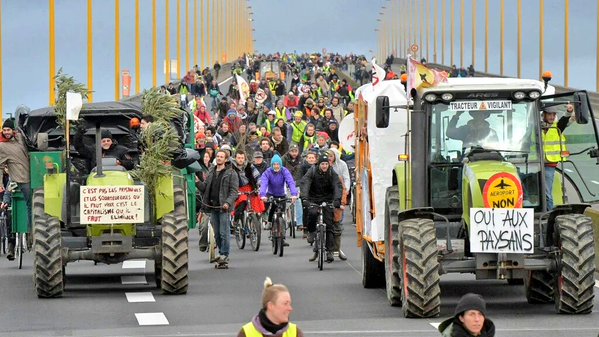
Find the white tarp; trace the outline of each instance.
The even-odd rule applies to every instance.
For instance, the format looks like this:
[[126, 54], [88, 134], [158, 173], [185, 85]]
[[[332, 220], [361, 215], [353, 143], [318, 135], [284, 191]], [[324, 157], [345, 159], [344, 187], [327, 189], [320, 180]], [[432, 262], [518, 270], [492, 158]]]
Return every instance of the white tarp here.
[[[368, 102], [368, 134], [373, 186], [369, 189], [373, 190], [373, 198], [376, 217], [370, 221], [365, 221], [365, 234], [371, 236], [374, 241], [384, 241], [385, 207], [386, 189], [391, 186], [393, 170], [398, 161], [398, 154], [405, 154], [405, 135], [408, 130], [406, 109], [390, 108], [390, 125], [386, 128], [376, 128], [376, 96], [388, 96], [390, 105], [407, 105], [406, 95], [400, 80], [390, 80], [382, 82], [373, 89], [371, 84], [367, 84], [357, 89], [357, 95], [361, 94], [364, 100]], [[369, 208], [365, 208], [366, 213]]]

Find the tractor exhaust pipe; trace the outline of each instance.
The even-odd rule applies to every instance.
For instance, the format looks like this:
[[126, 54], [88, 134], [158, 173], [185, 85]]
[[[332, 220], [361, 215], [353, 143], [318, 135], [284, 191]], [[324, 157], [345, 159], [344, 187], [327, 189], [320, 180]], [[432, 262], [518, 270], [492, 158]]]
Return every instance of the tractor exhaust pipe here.
[[95, 137], [96, 149], [96, 176], [98, 177], [102, 177], [104, 176], [102, 168], [102, 155], [101, 138], [101, 134], [100, 123], [98, 120], [96, 123]]

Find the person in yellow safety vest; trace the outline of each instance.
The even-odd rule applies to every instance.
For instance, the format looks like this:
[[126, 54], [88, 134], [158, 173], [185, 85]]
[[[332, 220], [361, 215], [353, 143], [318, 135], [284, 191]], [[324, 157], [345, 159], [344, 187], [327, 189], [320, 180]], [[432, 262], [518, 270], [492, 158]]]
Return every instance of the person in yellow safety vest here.
[[547, 210], [551, 210], [554, 208], [553, 197], [553, 184], [556, 168], [560, 162], [565, 160], [568, 154], [566, 146], [566, 139], [562, 133], [569, 124], [573, 116], [574, 108], [570, 103], [566, 107], [566, 113], [556, 123], [556, 117], [559, 110], [556, 106], [546, 107], [543, 112], [541, 124], [542, 132], [542, 138], [545, 157], [544, 169], [545, 171], [545, 189], [547, 206]]
[[289, 321], [290, 315], [293, 310], [291, 297], [288, 288], [282, 284], [273, 284], [270, 278], [266, 276], [262, 298], [262, 307], [257, 315], [253, 317], [252, 321], [244, 325], [236, 337], [261, 337], [266, 336], [289, 337], [303, 337], [304, 335], [297, 325]]
[[276, 128], [276, 112], [272, 110], [268, 112], [266, 121], [265, 122], [264, 126], [265, 126], [267, 131], [269, 134], [272, 133], [272, 128], [273, 130], [275, 126]]
[[287, 111], [284, 105], [284, 104], [283, 100], [278, 100], [276, 104], [276, 106], [274, 110], [276, 114], [275, 119], [283, 119], [286, 121], [288, 120], [287, 115]]
[[277, 81], [278, 80], [272, 80], [267, 84], [269, 84], [269, 88], [273, 96], [276, 95]]
[[302, 120], [303, 114], [301, 111], [296, 111], [294, 115], [294, 120], [291, 124], [290, 122], [291, 130], [291, 139], [293, 143], [297, 144], [301, 147], [302, 146], [301, 141], [307, 125], [306, 121]]
[[313, 124], [309, 123], [308, 125], [307, 123], [305, 134], [304, 132], [303, 138], [304, 142], [303, 143], [302, 150], [305, 151], [309, 150], [312, 146], [312, 145], [316, 144], [318, 138], [316, 132], [315, 127]]

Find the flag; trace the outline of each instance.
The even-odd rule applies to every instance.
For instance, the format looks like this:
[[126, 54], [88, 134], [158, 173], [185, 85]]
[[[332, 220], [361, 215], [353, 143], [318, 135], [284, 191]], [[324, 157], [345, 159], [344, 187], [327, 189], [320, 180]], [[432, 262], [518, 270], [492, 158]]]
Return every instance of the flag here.
[[249, 96], [249, 92], [250, 92], [248, 83], [240, 76], [236, 74], [235, 76], [240, 96], [239, 103], [239, 104], [244, 105], [246, 101], [246, 100]]
[[385, 70], [376, 64], [376, 60], [374, 57], [372, 60], [372, 86], [374, 87], [380, 83], [381, 81], [385, 79], [386, 74]]
[[432, 87], [436, 86], [440, 83], [447, 82], [448, 74], [447, 72], [428, 68], [424, 65], [409, 57], [408, 60], [408, 72], [407, 93], [409, 97], [412, 88], [418, 90], [424, 88]]

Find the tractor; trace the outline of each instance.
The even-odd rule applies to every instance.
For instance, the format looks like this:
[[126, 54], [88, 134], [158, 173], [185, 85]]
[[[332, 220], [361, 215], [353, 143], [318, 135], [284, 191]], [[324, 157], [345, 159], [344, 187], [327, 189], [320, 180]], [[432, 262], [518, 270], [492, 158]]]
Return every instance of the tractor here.
[[[115, 158], [103, 157], [100, 143], [102, 130], [111, 131], [114, 140], [129, 150], [129, 156], [135, 160], [139, 157], [139, 131], [131, 128], [137, 126], [142, 116], [142, 107], [140, 103], [132, 102], [108, 102], [84, 104], [80, 114], [79, 140], [96, 149], [96, 166], [92, 168], [85, 159], [89, 154], [77, 152], [78, 146], [70, 146], [70, 151], [66, 151], [66, 140], [64, 128], [58, 124], [56, 115], [53, 107], [38, 109], [17, 117], [18, 125], [26, 140], [30, 149], [32, 200], [32, 228], [34, 263], [33, 268], [33, 279], [38, 298], [60, 297], [64, 293], [66, 265], [70, 262], [88, 260], [98, 263], [113, 264], [132, 259], [145, 259], [154, 260], [156, 285], [164, 294], [185, 294], [188, 287], [188, 229], [195, 225], [195, 200], [195, 188], [193, 177], [186, 169], [180, 170], [173, 168], [171, 175], [161, 177], [154, 191], [150, 191], [141, 180], [135, 178]], [[172, 124], [182, 136], [183, 142], [190, 138], [184, 122]], [[182, 119], [186, 117], [185, 111], [181, 111]]]
[[[385, 93], [372, 92], [368, 107], [374, 107], [376, 128], [384, 129], [389, 126], [390, 116], [400, 119], [406, 128], [395, 137], [401, 137], [403, 147], [388, 157], [398, 161], [391, 172], [384, 173], [388, 177], [384, 207], [375, 209], [376, 217], [383, 218], [383, 228], [365, 230], [363, 245], [363, 284], [368, 287], [384, 284], [390, 305], [401, 306], [404, 317], [426, 318], [439, 316], [441, 299], [440, 276], [449, 273], [473, 273], [477, 280], [489, 279], [504, 280], [509, 284], [524, 285], [528, 303], [554, 303], [557, 313], [586, 314], [592, 312], [594, 293], [595, 251], [592, 220], [585, 213], [591, 203], [599, 201], [598, 132], [587, 93], [583, 91], [553, 94], [554, 88], [544, 81], [498, 78], [451, 78], [437, 86], [411, 91], [410, 101], [404, 96], [402, 104], [391, 105]], [[568, 104], [575, 109], [558, 143], [561, 159], [557, 165], [553, 182], [553, 209], [548, 209], [546, 191], [545, 158], [541, 112], [551, 108], [559, 119], [565, 115]]]

